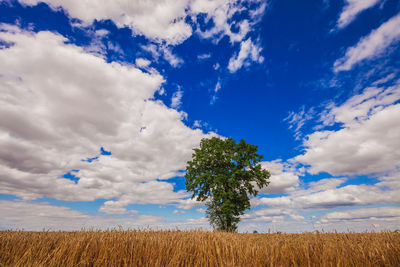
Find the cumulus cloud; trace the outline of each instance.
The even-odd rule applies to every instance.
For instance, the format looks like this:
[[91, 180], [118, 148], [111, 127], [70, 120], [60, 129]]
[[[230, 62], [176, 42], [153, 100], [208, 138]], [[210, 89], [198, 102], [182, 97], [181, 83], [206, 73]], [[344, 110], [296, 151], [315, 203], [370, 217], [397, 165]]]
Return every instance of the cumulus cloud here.
[[304, 217], [300, 215], [295, 214], [295, 211], [288, 209], [282, 209], [269, 208], [265, 209], [259, 209], [245, 214], [241, 216], [245, 224], [249, 221], [255, 221], [272, 222], [276, 222], [283, 221], [284, 220], [286, 216], [288, 216], [295, 220], [299, 220], [304, 219]]
[[[390, 206], [379, 208], [369, 208], [368, 205], [387, 205], [400, 204], [400, 173], [398, 172], [390, 175], [379, 177], [377, 183], [372, 185], [359, 184], [361, 185], [344, 184], [351, 181], [346, 178], [327, 178], [305, 184], [285, 196], [279, 197], [269, 197], [253, 198], [251, 201], [253, 206], [260, 206], [260, 207], [242, 216], [244, 225], [251, 223], [257, 224], [263, 222], [263, 226], [258, 225], [259, 229], [274, 228], [292, 231], [306, 231], [320, 229], [345, 231], [350, 229], [358, 231], [364, 231], [370, 228], [372, 223], [378, 226], [374, 230], [394, 229], [398, 228], [398, 210], [392, 210]], [[315, 212], [322, 213], [320, 216], [314, 216]], [[274, 226], [274, 222], [279, 222], [279, 227]], [[336, 209], [348, 209], [340, 212]], [[263, 206], [269, 206], [264, 209]]]
[[382, 87], [368, 87], [361, 94], [353, 96], [340, 106], [331, 104], [321, 119], [327, 125], [338, 124], [342, 126], [338, 131], [330, 130], [317, 131], [308, 135], [304, 143], [305, 153], [295, 157], [295, 161], [311, 166], [307, 170], [311, 173], [327, 172], [333, 175], [349, 175], [382, 173], [392, 171], [399, 167], [400, 159], [400, 125], [398, 121], [400, 114], [400, 106], [397, 102], [400, 98], [400, 83], [396, 82], [395, 84], [386, 88]]
[[81, 230], [82, 228], [91, 229], [109, 229], [113, 227], [122, 226], [126, 228], [142, 227], [143, 225], [156, 226], [161, 224], [161, 216], [143, 215], [132, 215], [124, 217], [116, 217], [92, 215], [85, 213], [73, 210], [67, 207], [54, 205], [44, 202], [10, 201], [6, 200], [0, 200], [0, 215], [2, 219], [0, 222], [0, 228], [3, 229], [45, 230]]
[[379, 1], [380, 0], [346, 0], [345, 2], [345, 6], [344, 6], [337, 23], [337, 27], [340, 29], [345, 27], [351, 23], [361, 12], [376, 5]]
[[206, 209], [200, 208], [199, 208], [195, 210], [198, 212], [201, 213], [206, 213]]
[[151, 61], [147, 59], [143, 58], [138, 58], [135, 60], [135, 64], [137, 67], [144, 68], [148, 67], [151, 63]]
[[186, 211], [175, 210], [174, 209], [173, 214], [177, 215], [178, 214], [184, 214], [185, 212]]
[[340, 207], [359, 206], [382, 204], [389, 204], [400, 203], [400, 183], [399, 179], [400, 172], [395, 174], [382, 176], [377, 179], [380, 181], [372, 185], [359, 184], [361, 185], [342, 185], [349, 180], [346, 178], [330, 178], [322, 179], [316, 182], [312, 182], [308, 183], [307, 188], [299, 188], [286, 196], [274, 198], [270, 198], [264, 197], [252, 200], [253, 205], [267, 205], [274, 208], [291, 209], [298, 211], [317, 210], [327, 210]]
[[[165, 80], [157, 72], [145, 73], [130, 65], [123, 65], [115, 62], [107, 63], [103, 58], [87, 53], [81, 48], [67, 42], [66, 38], [51, 32], [30, 33], [8, 25], [3, 25], [0, 39], [14, 45], [0, 50], [0, 87], [2, 93], [0, 97], [0, 180], [0, 193], [16, 195], [24, 199], [35, 199], [43, 196], [70, 201], [91, 201], [97, 199], [117, 199], [113, 202], [107, 202], [100, 210], [111, 213], [124, 213], [123, 206], [132, 203], [157, 203], [162, 204], [176, 202], [187, 196], [184, 192], [174, 192], [172, 184], [155, 179], [166, 179], [182, 174], [178, 171], [183, 169], [194, 148], [205, 135], [199, 128], [195, 130], [183, 125], [181, 113], [167, 107], [162, 102], [150, 100]], [[98, 155], [101, 146], [112, 153], [110, 156], [100, 155], [97, 160], [90, 162], [82, 160]], [[72, 170], [80, 170], [74, 173], [79, 179], [77, 183], [62, 177]]]
[[[297, 215], [299, 225], [296, 229], [326, 229], [344, 231], [349, 230], [362, 231], [368, 229], [378, 230], [395, 229], [399, 227], [399, 217], [394, 215], [399, 212], [387, 205], [398, 205], [400, 201], [400, 155], [399, 151], [400, 147], [400, 130], [398, 122], [400, 115], [400, 82], [394, 73], [387, 73], [384, 77], [340, 104], [332, 102], [325, 104], [325, 110], [317, 116], [315, 111], [309, 119], [305, 111], [296, 116], [292, 114], [287, 118], [298, 131], [307, 122], [312, 120], [316, 125], [313, 130], [303, 141], [304, 153], [289, 160], [290, 166], [300, 166], [304, 164], [308, 173], [315, 174], [326, 172], [337, 177], [322, 179], [315, 182], [301, 182], [283, 196], [255, 198], [251, 200], [253, 206], [268, 206], [268, 209], [258, 208], [249, 219], [255, 226], [265, 218], [269, 227], [273, 219], [284, 218], [278, 224], [295, 229], [294, 222]], [[352, 177], [339, 177], [349, 176], [368, 175], [368, 184], [361, 184], [357, 181], [352, 184]], [[281, 214], [269, 215], [267, 209], [282, 211]], [[385, 206], [380, 208], [370, 208], [371, 204]], [[310, 216], [317, 211], [323, 216]]]
[[294, 190], [299, 184], [299, 180], [297, 171], [291, 168], [280, 160], [277, 160], [269, 162], [262, 162], [261, 165], [262, 167], [270, 172], [271, 176], [269, 180], [270, 184], [266, 187], [262, 188], [258, 193], [269, 194], [278, 194], [290, 192]]
[[329, 213], [322, 216], [320, 220], [322, 223], [331, 222], [344, 221], [365, 220], [382, 219], [391, 220], [395, 221], [400, 222], [400, 207], [378, 207], [376, 208], [366, 208], [336, 212]]
[[[352, 181], [347, 178], [328, 178], [313, 182], [306, 183], [298, 187], [293, 191], [284, 196], [278, 197], [270, 197], [252, 198], [252, 206], [262, 206], [243, 216], [243, 227], [250, 223], [254, 223], [263, 222], [264, 226], [256, 225], [253, 226], [264, 231], [268, 228], [274, 228], [274, 222], [280, 221], [278, 229], [293, 231], [315, 230], [317, 229], [346, 231], [350, 229], [360, 231], [364, 231], [370, 228], [372, 223], [380, 226], [373, 230], [382, 229], [394, 229], [398, 228], [398, 217], [396, 211], [388, 211], [392, 207], [372, 208], [365, 208], [365, 206], [372, 205], [387, 205], [400, 204], [400, 173], [397, 172], [379, 177], [377, 183], [371, 185], [359, 184], [361, 185], [347, 184]], [[344, 209], [352, 209], [339, 212], [330, 210], [339, 208]], [[322, 213], [322, 216], [309, 216], [317, 211]], [[266, 205], [269, 208], [261, 208]]]
[[171, 221], [165, 220], [165, 217], [152, 215], [140, 214], [136, 211], [131, 210], [125, 215], [120, 216], [98, 215], [94, 215], [74, 210], [67, 207], [50, 204], [46, 202], [33, 202], [16, 200], [12, 201], [8, 200], [0, 200], [0, 216], [3, 220], [0, 220], [0, 229], [15, 229], [34, 230], [38, 231], [43, 230], [70, 230], [74, 231], [83, 229], [100, 229], [104, 230], [122, 227], [124, 229], [143, 229], [143, 227], [150, 227], [150, 229], [179, 229], [186, 230], [202, 228], [209, 229], [209, 225], [206, 218], [190, 219], [179, 221]]
[[178, 204], [177, 205], [178, 208], [187, 210], [190, 209], [195, 208], [193, 207], [203, 206], [207, 203], [205, 202], [197, 201], [196, 199], [186, 198], [188, 199], [184, 199], [180, 200]]
[[371, 59], [376, 57], [380, 55], [391, 45], [399, 41], [400, 39], [400, 13], [383, 24], [378, 28], [374, 30], [367, 36], [362, 38], [355, 46], [348, 48], [344, 56], [334, 62], [333, 68], [335, 72], [346, 71], [352, 69], [354, 65], [364, 60]]
[[400, 225], [400, 207], [392, 207], [389, 206], [385, 207], [363, 208], [332, 212], [324, 215], [318, 220], [315, 223], [315, 227], [321, 229], [335, 229], [339, 231], [365, 231], [366, 229], [375, 231], [392, 230], [398, 229]]
[[229, 61], [228, 68], [231, 73], [235, 72], [243, 66], [248, 67], [251, 63], [252, 62], [261, 63], [265, 60], [264, 59], [260, 54], [262, 50], [262, 48], [258, 45], [253, 43], [251, 39], [250, 38], [245, 41], [241, 42], [240, 46], [240, 50], [238, 54], [234, 55]]
[[[237, 22], [232, 21], [232, 16], [238, 12], [243, 11], [246, 3], [242, 1], [224, 0], [213, 1], [207, 0], [153, 0], [149, 1], [133, 0], [104, 1], [98, 0], [91, 1], [69, 0], [19, 0], [23, 5], [32, 6], [36, 5], [41, 2], [48, 4], [54, 10], [64, 9], [68, 13], [70, 17], [80, 19], [86, 25], [90, 24], [95, 20], [105, 20], [109, 19], [115, 22], [118, 27], [127, 27], [131, 28], [134, 34], [140, 34], [144, 35], [148, 38], [159, 43], [165, 42], [169, 44], [174, 45], [181, 43], [192, 35], [192, 27], [184, 20], [190, 15], [195, 21], [198, 14], [205, 14], [207, 21], [213, 20], [214, 26], [202, 32], [197, 26], [199, 36], [206, 38], [220, 39], [227, 34], [232, 42], [240, 42], [247, 34], [251, 30], [251, 26], [258, 22], [263, 15], [266, 5], [263, 1], [251, 1], [257, 3], [256, 7], [250, 10], [249, 18], [241, 20]], [[230, 30], [232, 26], [236, 26], [240, 29], [238, 32]]]
[[68, 12], [69, 16], [80, 19], [86, 24], [90, 24], [95, 20], [103, 20], [110, 19], [115, 22], [118, 27], [128, 26], [133, 30], [134, 34], [142, 34], [151, 39], [157, 41], [165, 41], [171, 44], [176, 44], [180, 43], [189, 37], [192, 33], [192, 28], [184, 21], [188, 0], [166, 0], [142, 1], [138, 0], [132, 1], [127, 0], [111, 1], [102, 1], [98, 0], [92, 1], [66, 0], [42, 0], [20, 0], [19, 2], [25, 5], [33, 6], [43, 1], [55, 10], [62, 8]]

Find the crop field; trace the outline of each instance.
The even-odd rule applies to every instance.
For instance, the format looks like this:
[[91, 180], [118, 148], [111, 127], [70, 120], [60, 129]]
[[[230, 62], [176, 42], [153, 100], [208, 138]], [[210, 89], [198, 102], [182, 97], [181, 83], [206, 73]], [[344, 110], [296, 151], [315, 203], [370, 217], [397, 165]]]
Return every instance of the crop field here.
[[392, 232], [370, 233], [337, 233], [269, 234], [245, 234], [198, 231], [176, 231], [113, 230], [107, 231], [48, 232], [0, 231], [0, 266], [364, 266], [400, 266], [400, 234]]

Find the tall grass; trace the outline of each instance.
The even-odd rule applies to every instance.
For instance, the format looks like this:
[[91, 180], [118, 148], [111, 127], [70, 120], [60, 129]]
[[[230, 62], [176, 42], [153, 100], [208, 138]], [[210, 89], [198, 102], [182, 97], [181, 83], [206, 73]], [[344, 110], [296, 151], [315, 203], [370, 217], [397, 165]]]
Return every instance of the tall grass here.
[[111, 231], [44, 232], [4, 231], [0, 232], [0, 266], [364, 266], [400, 266], [400, 234], [391, 232], [373, 233], [315, 233], [293, 234], [246, 234], [194, 231], [149, 231], [131, 230], [125, 231], [113, 230]]

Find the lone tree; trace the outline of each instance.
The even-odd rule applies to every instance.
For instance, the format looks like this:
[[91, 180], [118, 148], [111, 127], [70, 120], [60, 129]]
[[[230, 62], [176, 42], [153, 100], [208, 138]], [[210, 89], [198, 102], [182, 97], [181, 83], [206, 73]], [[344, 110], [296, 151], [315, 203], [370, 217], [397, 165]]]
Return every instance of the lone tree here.
[[267, 170], [262, 169], [258, 163], [262, 160], [263, 156], [257, 153], [258, 147], [254, 145], [248, 144], [242, 139], [238, 144], [233, 138], [222, 139], [215, 137], [208, 139], [201, 139], [200, 148], [194, 149], [192, 160], [187, 162], [185, 179], [186, 190], [193, 192], [192, 199], [196, 197], [197, 201], [207, 201], [207, 216], [212, 226], [216, 229], [224, 231], [236, 231], [240, 216], [244, 214], [244, 211], [250, 208], [250, 202], [249, 195], [255, 196], [259, 193], [256, 189], [255, 184], [260, 188], [268, 185], [270, 174]]

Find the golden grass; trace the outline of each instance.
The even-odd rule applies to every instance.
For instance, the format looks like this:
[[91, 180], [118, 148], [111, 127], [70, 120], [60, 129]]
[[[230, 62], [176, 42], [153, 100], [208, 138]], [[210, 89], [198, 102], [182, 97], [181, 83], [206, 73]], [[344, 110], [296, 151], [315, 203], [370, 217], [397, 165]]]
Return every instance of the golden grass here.
[[293, 234], [244, 234], [197, 231], [147, 231], [131, 230], [125, 231], [114, 230], [110, 231], [45, 232], [0, 231], [0, 266], [364, 266], [400, 266], [400, 234], [391, 232], [373, 233], [315, 233]]

